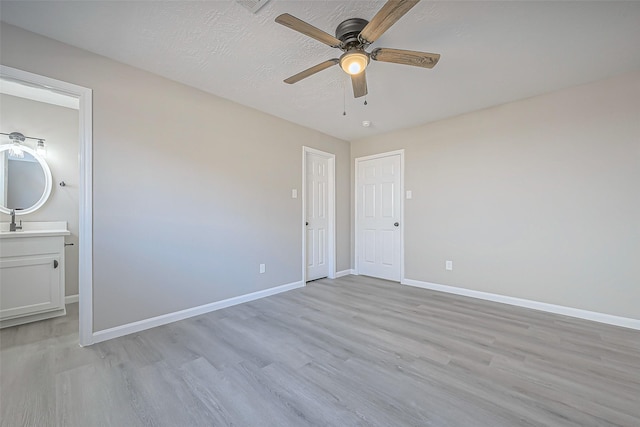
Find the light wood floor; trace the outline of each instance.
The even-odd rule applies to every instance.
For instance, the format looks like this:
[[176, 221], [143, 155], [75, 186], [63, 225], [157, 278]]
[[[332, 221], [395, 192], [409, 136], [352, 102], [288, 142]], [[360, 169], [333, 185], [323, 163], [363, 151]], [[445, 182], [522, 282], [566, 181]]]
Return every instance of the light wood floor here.
[[0, 332], [0, 413], [2, 426], [247, 426], [591, 426], [640, 426], [640, 332], [636, 331], [405, 286], [372, 278], [350, 276], [336, 280], [321, 280], [296, 290], [84, 348], [77, 346], [77, 305], [72, 305], [66, 317], [5, 329]]

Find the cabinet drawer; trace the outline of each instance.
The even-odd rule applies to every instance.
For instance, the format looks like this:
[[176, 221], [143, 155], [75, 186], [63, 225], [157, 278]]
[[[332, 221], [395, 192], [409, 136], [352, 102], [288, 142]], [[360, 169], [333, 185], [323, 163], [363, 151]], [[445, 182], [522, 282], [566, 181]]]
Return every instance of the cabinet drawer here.
[[0, 260], [0, 319], [5, 319], [32, 313], [53, 310], [64, 307], [64, 298], [62, 289], [60, 260], [60, 256], [29, 256]]
[[64, 246], [64, 236], [45, 237], [32, 237], [4, 238], [0, 240], [0, 255], [2, 258], [27, 256], [36, 255], [53, 254], [60, 253]]

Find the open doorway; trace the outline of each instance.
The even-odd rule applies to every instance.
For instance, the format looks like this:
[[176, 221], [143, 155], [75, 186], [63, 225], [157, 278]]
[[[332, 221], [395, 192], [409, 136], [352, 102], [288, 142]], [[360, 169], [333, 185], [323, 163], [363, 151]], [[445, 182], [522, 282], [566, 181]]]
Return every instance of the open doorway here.
[[[65, 289], [65, 303], [79, 302], [79, 344], [84, 346], [92, 343], [92, 127], [92, 90], [83, 87], [5, 66], [0, 66], [0, 79], [2, 86], [3, 108], [7, 108], [7, 114], [3, 114], [0, 132], [6, 133], [17, 132], [24, 136], [34, 137], [39, 145], [42, 139], [45, 145], [47, 164], [52, 168], [52, 197], [43, 206], [43, 210], [30, 212], [21, 219], [25, 221], [40, 221], [57, 220], [66, 221], [71, 235], [67, 236], [66, 243], [73, 243], [65, 251], [65, 282], [69, 280], [68, 293]], [[2, 144], [12, 142], [3, 139]], [[61, 125], [62, 120], [67, 126]]]

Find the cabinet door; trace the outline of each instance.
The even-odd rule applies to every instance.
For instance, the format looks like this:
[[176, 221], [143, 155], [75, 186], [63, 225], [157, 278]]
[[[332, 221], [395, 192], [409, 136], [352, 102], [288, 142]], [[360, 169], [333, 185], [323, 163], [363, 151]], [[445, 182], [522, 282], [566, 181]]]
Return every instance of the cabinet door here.
[[63, 297], [61, 288], [59, 258], [58, 256], [30, 256], [1, 260], [0, 264], [0, 319], [4, 319], [22, 315], [58, 309], [63, 307]]

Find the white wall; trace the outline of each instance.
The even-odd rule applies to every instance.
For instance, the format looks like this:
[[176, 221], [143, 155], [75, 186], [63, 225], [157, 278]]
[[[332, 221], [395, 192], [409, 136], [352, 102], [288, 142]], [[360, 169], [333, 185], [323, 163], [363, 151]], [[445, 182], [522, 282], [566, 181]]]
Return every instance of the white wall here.
[[[74, 243], [74, 246], [67, 246], [65, 250], [65, 295], [78, 295], [78, 215], [79, 211], [78, 198], [79, 173], [78, 156], [78, 114], [77, 110], [8, 95], [0, 94], [0, 130], [6, 133], [17, 131], [29, 136], [44, 138], [47, 148], [46, 160], [51, 170], [53, 181], [51, 195], [43, 207], [31, 214], [19, 216], [24, 221], [66, 221], [71, 234], [64, 239], [68, 243]], [[24, 143], [34, 149], [36, 141], [28, 140]], [[7, 221], [10, 216], [0, 214], [3, 221]], [[64, 188], [57, 184], [63, 180], [67, 184]]]
[[[413, 199], [405, 201], [406, 277], [410, 279], [527, 299], [636, 319], [640, 319], [640, 107], [640, 71], [615, 78], [532, 98], [397, 132], [352, 142], [352, 158], [403, 148], [406, 156], [405, 187], [413, 192]], [[454, 271], [445, 271], [445, 260], [453, 260]]]
[[[302, 189], [302, 145], [336, 153], [337, 197], [337, 270], [344, 270], [350, 267], [349, 230], [350, 207], [348, 183], [350, 171], [348, 143], [146, 72], [37, 35], [2, 23], [0, 42], [2, 64], [76, 84], [93, 89], [94, 302], [94, 331], [101, 330], [301, 280], [301, 199], [291, 199], [291, 188]], [[267, 273], [259, 274], [259, 263], [266, 263]]]

